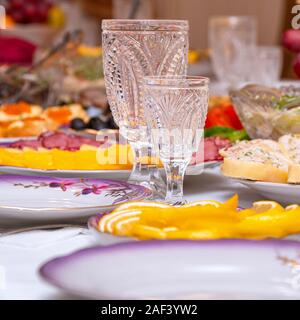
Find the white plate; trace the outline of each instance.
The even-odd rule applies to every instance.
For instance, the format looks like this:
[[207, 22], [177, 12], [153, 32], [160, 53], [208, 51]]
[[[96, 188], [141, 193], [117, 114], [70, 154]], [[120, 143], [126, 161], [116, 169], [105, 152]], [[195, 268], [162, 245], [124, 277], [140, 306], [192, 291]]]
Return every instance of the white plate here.
[[117, 204], [131, 200], [137, 200], [146, 199], [151, 196], [151, 191], [141, 186], [134, 185], [124, 182], [101, 179], [87, 179], [71, 178], [65, 179], [57, 178], [17, 176], [1, 175], [0, 180], [0, 225], [6, 225], [14, 223], [43, 222], [63, 222], [78, 219], [85, 219], [97, 213], [113, 209]]
[[253, 181], [241, 179], [231, 179], [242, 184], [257, 192], [263, 196], [267, 199], [269, 199], [280, 202], [285, 205], [290, 204], [300, 204], [300, 185], [277, 183], [267, 182]]
[[[22, 167], [6, 166], [0, 166], [0, 173], [16, 175], [37, 176], [53, 177], [70, 178], [97, 178], [119, 180], [128, 180], [131, 170], [47, 170], [26, 168]], [[189, 166], [187, 170], [187, 175], [196, 175], [202, 173], [203, 169], [203, 164]], [[212, 168], [219, 165], [220, 161], [211, 161], [204, 164], [204, 169]], [[162, 168], [161, 171], [165, 171]]]
[[300, 299], [299, 258], [300, 246], [299, 242], [271, 240], [263, 241], [229, 240], [217, 241], [145, 241], [101, 247], [94, 247], [85, 249], [64, 257], [57, 258], [45, 264], [40, 270], [42, 277], [52, 284], [65, 291], [79, 296], [98, 299]]

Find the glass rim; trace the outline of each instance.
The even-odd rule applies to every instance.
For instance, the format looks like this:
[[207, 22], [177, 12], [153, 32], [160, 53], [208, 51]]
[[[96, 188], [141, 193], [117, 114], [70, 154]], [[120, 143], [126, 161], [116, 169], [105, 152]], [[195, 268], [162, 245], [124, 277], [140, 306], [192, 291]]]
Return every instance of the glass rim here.
[[189, 24], [188, 20], [153, 19], [103, 19], [101, 24], [102, 26], [102, 30], [113, 31], [189, 31]]
[[200, 76], [146, 76], [143, 80], [144, 85], [149, 86], [154, 86], [171, 87], [182, 88], [199, 87], [208, 86], [210, 80], [208, 77]]
[[256, 23], [256, 19], [254, 15], [213, 15], [209, 18], [209, 22], [210, 24], [215, 23], [222, 23], [226, 22], [237, 23], [240, 21], [245, 21], [247, 20]]
[[280, 52], [284, 50], [283, 49], [280, 45], [257, 45], [256, 48], [258, 50], [264, 50], [269, 52], [271, 51], [275, 51], [279, 52], [280, 50]]

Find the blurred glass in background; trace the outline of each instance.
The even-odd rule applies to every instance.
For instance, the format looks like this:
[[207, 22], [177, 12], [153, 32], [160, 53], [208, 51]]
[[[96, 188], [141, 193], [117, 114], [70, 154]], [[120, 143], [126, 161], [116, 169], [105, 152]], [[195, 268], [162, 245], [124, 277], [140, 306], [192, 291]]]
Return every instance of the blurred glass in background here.
[[215, 16], [210, 18], [209, 23], [209, 40], [211, 51], [211, 58], [214, 71], [219, 81], [223, 83], [229, 88], [240, 86], [250, 81], [251, 77], [251, 60], [255, 53], [257, 31], [256, 18], [249, 16]]
[[257, 46], [255, 51], [254, 58], [252, 61], [253, 68], [252, 69], [252, 82], [265, 85], [273, 85], [277, 83], [280, 79], [281, 74], [282, 70], [283, 60], [283, 55], [282, 48], [278, 46]]

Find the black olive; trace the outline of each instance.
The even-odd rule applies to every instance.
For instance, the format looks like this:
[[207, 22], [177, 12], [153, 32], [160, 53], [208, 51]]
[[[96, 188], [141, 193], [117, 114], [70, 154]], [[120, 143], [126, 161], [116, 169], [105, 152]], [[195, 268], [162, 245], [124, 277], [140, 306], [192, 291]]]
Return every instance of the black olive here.
[[84, 121], [80, 118], [74, 118], [71, 122], [70, 127], [71, 125], [71, 128], [78, 131], [86, 129], [86, 125]]
[[103, 121], [99, 118], [98, 117], [94, 117], [90, 119], [87, 125], [88, 128], [96, 130], [108, 129], [109, 128], [108, 123]]
[[118, 129], [118, 126], [115, 122], [113, 117], [111, 116], [109, 120], [108, 121], [108, 125], [110, 129]]

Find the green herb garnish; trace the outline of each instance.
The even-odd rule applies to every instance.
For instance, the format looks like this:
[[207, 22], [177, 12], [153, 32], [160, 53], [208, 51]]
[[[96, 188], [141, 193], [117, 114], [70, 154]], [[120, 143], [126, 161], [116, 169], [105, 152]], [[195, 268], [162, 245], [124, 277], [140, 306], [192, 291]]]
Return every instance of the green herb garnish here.
[[233, 142], [238, 141], [245, 140], [249, 140], [249, 137], [247, 133], [244, 129], [242, 130], [236, 130], [232, 128], [225, 127], [219, 126], [215, 126], [205, 129], [204, 134], [205, 137], [220, 136], [218, 137], [226, 138]]
[[284, 95], [279, 99], [281, 100], [276, 101], [274, 107], [278, 109], [289, 109], [291, 108], [300, 106], [300, 97], [298, 96]]

